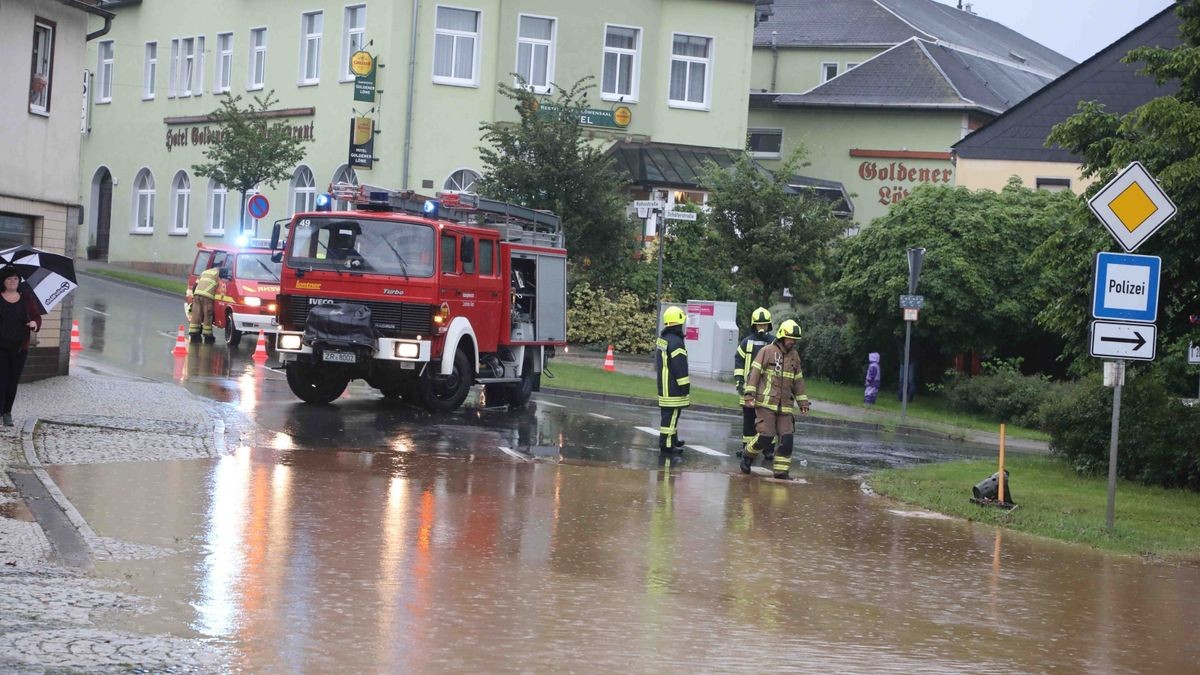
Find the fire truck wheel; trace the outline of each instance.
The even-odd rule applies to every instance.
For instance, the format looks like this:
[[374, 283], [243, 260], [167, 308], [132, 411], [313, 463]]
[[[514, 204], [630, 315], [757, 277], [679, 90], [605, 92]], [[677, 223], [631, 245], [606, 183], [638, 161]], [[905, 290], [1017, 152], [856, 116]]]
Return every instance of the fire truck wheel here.
[[236, 349], [239, 345], [243, 335], [241, 331], [236, 330], [231, 310], [226, 312], [224, 331], [224, 338], [226, 345], [230, 348]]
[[527, 359], [523, 369], [523, 375], [521, 381], [515, 384], [504, 384], [488, 385], [487, 390], [487, 399], [494, 404], [506, 404], [510, 407], [516, 409], [524, 407], [530, 399], [540, 375], [534, 371], [532, 359]]
[[422, 402], [432, 412], [449, 412], [459, 407], [465, 399], [473, 382], [473, 376], [468, 357], [460, 348], [455, 354], [452, 373], [446, 377], [437, 372], [437, 366], [431, 363], [421, 376], [419, 385]]
[[326, 372], [309, 364], [294, 362], [289, 364], [286, 370], [288, 384], [294, 394], [302, 400], [308, 403], [322, 404], [331, 402], [343, 393], [349, 381], [348, 377]]

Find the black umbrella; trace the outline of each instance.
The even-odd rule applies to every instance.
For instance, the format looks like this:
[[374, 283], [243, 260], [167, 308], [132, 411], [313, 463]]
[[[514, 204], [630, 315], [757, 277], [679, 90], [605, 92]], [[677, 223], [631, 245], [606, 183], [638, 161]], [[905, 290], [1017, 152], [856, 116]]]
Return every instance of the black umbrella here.
[[77, 287], [73, 259], [64, 255], [48, 252], [26, 245], [21, 245], [0, 251], [0, 266], [9, 265], [13, 266], [29, 286], [38, 302], [42, 313], [48, 313], [67, 295]]

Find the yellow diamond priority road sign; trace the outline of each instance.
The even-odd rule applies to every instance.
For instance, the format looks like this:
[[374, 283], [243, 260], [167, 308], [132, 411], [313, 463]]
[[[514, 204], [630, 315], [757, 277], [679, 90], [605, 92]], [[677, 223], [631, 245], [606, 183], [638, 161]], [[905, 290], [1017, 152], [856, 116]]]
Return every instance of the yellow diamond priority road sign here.
[[1133, 252], [1176, 213], [1176, 207], [1154, 179], [1139, 162], [1133, 162], [1124, 169], [1089, 201], [1089, 206], [1126, 252]]

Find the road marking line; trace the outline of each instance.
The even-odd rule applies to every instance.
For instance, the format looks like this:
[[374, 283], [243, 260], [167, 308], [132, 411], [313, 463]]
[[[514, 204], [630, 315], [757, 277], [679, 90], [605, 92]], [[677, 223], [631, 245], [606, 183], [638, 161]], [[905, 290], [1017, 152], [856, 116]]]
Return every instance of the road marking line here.
[[635, 429], [657, 436], [659, 435], [659, 430], [653, 428], [642, 426], [635, 426]]
[[609, 416], [604, 415], [597, 413], [591, 412], [587, 414], [600, 419], [608, 420], [612, 420], [613, 418]]
[[722, 452], [700, 445], [687, 444], [683, 446], [685, 450], [690, 449], [706, 454], [714, 456], [729, 457], [727, 453]]
[[525, 462], [529, 461], [529, 458], [507, 447], [503, 446], [498, 446], [499, 449], [509, 455], [516, 458], [521, 461]]
[[86, 307], [84, 308], [86, 311], [90, 311], [103, 316], [108, 316], [108, 313], [103, 311], [98, 310], [90, 307]]
[[539, 405], [546, 405], [546, 406], [562, 408], [566, 407], [565, 405], [554, 403], [547, 401], [539, 399], [538, 402]]
[[156, 331], [156, 333], [163, 336], [174, 340], [178, 338], [178, 333], [169, 333], [159, 330], [161, 331]]

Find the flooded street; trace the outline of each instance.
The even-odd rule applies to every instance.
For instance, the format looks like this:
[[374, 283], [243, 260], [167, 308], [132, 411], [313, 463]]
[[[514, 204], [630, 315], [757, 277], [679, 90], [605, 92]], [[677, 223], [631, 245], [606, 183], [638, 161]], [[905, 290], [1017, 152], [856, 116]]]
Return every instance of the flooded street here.
[[455, 414], [434, 416], [355, 384], [329, 407], [300, 404], [280, 374], [220, 345], [194, 345], [187, 357], [171, 357], [169, 328], [179, 304], [111, 293], [91, 329], [112, 323], [107, 342], [85, 334], [87, 348], [109, 363], [222, 403], [231, 421], [227, 455], [214, 459], [49, 466], [47, 471], [97, 534], [159, 549], [160, 558], [96, 562], [96, 574], [157, 600], [154, 612], [120, 620], [127, 629], [203, 638], [228, 649], [231, 672], [596, 671], [1046, 672], [1195, 672], [1200, 669], [1199, 567], [1142, 562], [918, 512], [863, 492], [859, 476], [874, 468], [993, 454], [995, 448], [812, 424], [798, 426], [797, 457], [809, 463], [794, 470], [806, 483], [784, 484], [742, 476], [735, 467], [740, 423], [736, 416], [687, 411], [680, 430], [691, 449], [667, 462], [657, 453], [653, 408], [540, 393], [526, 411], [488, 408], [475, 399]]

